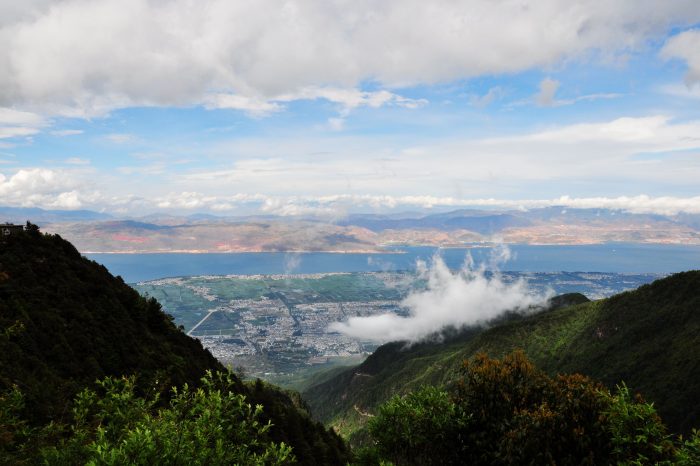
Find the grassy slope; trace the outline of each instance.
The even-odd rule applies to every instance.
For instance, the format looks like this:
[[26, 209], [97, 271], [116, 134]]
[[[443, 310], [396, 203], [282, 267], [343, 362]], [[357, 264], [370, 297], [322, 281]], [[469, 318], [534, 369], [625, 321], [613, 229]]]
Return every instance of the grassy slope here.
[[407, 348], [402, 343], [392, 343], [381, 347], [362, 364], [306, 390], [304, 394], [313, 412], [322, 420], [337, 427], [340, 432], [351, 437], [363, 425], [367, 413], [372, 413], [378, 405], [395, 393], [405, 393], [425, 384], [447, 386], [457, 378], [462, 361], [483, 350], [492, 356], [499, 356], [521, 347], [537, 365], [551, 374], [577, 372], [589, 375], [611, 386], [624, 381], [633, 389], [643, 393], [647, 400], [654, 401], [661, 415], [672, 429], [684, 432], [700, 424], [700, 313], [700, 270], [675, 275], [609, 299], [551, 310], [524, 318], [511, 320], [486, 330], [462, 334], [459, 339], [440, 344], [426, 343]]

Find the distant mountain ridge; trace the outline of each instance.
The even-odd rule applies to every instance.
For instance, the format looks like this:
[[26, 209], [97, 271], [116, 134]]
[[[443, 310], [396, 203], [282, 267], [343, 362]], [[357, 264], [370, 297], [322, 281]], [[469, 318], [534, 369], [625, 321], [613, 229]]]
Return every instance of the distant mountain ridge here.
[[89, 210], [46, 210], [39, 208], [29, 208], [0, 206], [0, 223], [6, 222], [23, 224], [28, 220], [38, 223], [80, 222], [100, 221], [113, 218], [111, 215]]
[[516, 349], [523, 349], [529, 358], [550, 374], [579, 372], [599, 380], [611, 387], [623, 381], [633, 390], [640, 391], [648, 401], [654, 402], [663, 420], [674, 430], [684, 433], [700, 424], [700, 341], [700, 270], [673, 275], [637, 289], [602, 300], [555, 308], [529, 316], [512, 318], [486, 329], [466, 329], [441, 342], [425, 342], [408, 346], [404, 343], [389, 343], [379, 348], [359, 366], [319, 377], [316, 383], [303, 393], [315, 414], [323, 421], [351, 437], [362, 438], [362, 426], [380, 404], [396, 393], [406, 393], [425, 385], [448, 386], [455, 381], [462, 361], [484, 351], [494, 357], [500, 357]]
[[466, 230], [485, 235], [493, 234], [509, 227], [519, 227], [528, 226], [533, 223], [526, 218], [508, 213], [496, 213], [484, 211], [466, 210], [458, 210], [450, 212], [407, 218], [398, 218], [380, 215], [350, 215], [347, 219], [337, 222], [343, 226], [359, 226], [377, 232], [388, 230], [421, 229], [433, 229], [449, 231], [458, 230]]
[[382, 252], [396, 246], [462, 247], [477, 244], [496, 242], [516, 244], [551, 244], [570, 245], [615, 242], [700, 245], [700, 216], [688, 214], [669, 216], [627, 213], [622, 211], [603, 209], [570, 209], [559, 206], [523, 211], [496, 211], [461, 209], [443, 213], [423, 214], [412, 212], [401, 214], [353, 214], [338, 220], [309, 216], [292, 216], [278, 217], [271, 215], [236, 217], [217, 217], [206, 214], [195, 214], [187, 216], [151, 215], [139, 218], [59, 221], [46, 223], [45, 230], [60, 234], [73, 242], [81, 251], [127, 253], [150, 252], [285, 252], [304, 251], [327, 252]]
[[464, 209], [435, 213], [408, 212], [384, 214], [352, 214], [340, 219], [303, 215], [295, 216], [251, 215], [240, 217], [195, 213], [188, 215], [153, 214], [127, 218], [86, 210], [46, 210], [35, 208], [0, 207], [0, 222], [24, 223], [28, 219], [35, 221], [46, 231], [57, 233], [70, 240], [80, 251], [122, 253], [177, 252], [183, 253], [218, 252], [382, 252], [396, 246], [462, 247], [480, 243], [541, 244], [574, 245], [614, 242], [700, 245], [700, 214], [683, 214], [674, 215], [640, 214], [608, 209], [576, 209], [557, 207], [507, 211]]

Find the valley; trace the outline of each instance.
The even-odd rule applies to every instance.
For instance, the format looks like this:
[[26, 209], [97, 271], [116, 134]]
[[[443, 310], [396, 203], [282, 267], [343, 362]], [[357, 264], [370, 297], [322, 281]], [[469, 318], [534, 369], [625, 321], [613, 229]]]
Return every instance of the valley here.
[[[222, 363], [242, 370], [251, 377], [259, 377], [283, 384], [291, 383], [299, 371], [357, 362], [376, 349], [379, 343], [349, 337], [327, 329], [330, 324], [351, 318], [388, 313], [404, 316], [409, 312], [402, 302], [410, 293], [423, 290], [426, 285], [425, 279], [412, 272], [367, 272], [283, 275], [243, 275], [180, 277], [139, 282], [133, 286], [143, 295], [156, 298], [187, 334], [199, 339]], [[657, 274], [630, 274], [567, 272], [537, 273], [503, 272], [502, 279], [506, 284], [525, 278], [533, 294], [551, 289], [556, 294], [580, 292], [592, 299], [603, 298], [625, 290], [632, 289], [661, 277]]]

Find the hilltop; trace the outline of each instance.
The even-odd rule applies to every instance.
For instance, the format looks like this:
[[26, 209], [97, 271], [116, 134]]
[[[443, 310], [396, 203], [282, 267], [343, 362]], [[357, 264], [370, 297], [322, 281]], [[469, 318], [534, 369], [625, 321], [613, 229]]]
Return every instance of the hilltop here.
[[[51, 422], [58, 425], [71, 421], [74, 397], [83, 389], [96, 387], [95, 381], [107, 377], [136, 376], [135, 393], [142, 395], [157, 389], [166, 400], [171, 386], [197, 386], [207, 370], [226, 372], [225, 368], [195, 339], [189, 337], [173, 323], [172, 317], [164, 313], [156, 300], [143, 298], [119, 277], [114, 277], [102, 266], [81, 256], [73, 246], [59, 236], [42, 234], [35, 226], [29, 225], [28, 230], [3, 239], [0, 243], [0, 401], [7, 402], [11, 390], [16, 387], [23, 396], [22, 422], [37, 428]], [[245, 384], [231, 373], [226, 388], [246, 397], [247, 403], [264, 405], [260, 418], [263, 423], [272, 422], [271, 440], [288, 444], [301, 464], [315, 464], [334, 458], [339, 461], [347, 454], [344, 444], [335, 434], [311, 419], [303, 403], [295, 393], [286, 392], [264, 383]], [[0, 434], [11, 437], [6, 431], [7, 413], [3, 411], [0, 426]]]
[[518, 348], [523, 349], [528, 357], [549, 374], [578, 372], [599, 380], [611, 388], [623, 381], [633, 390], [643, 393], [646, 399], [654, 403], [662, 417], [672, 430], [686, 432], [700, 423], [700, 317], [700, 270], [673, 275], [637, 289], [602, 300], [552, 308], [533, 315], [508, 319], [489, 328], [466, 328], [441, 342], [429, 341], [413, 344], [398, 342], [383, 345], [358, 366], [317, 378], [317, 382], [303, 393], [313, 411], [321, 420], [357, 441], [363, 435], [362, 428], [378, 406], [395, 394], [407, 393], [425, 385], [448, 387], [457, 379], [461, 362], [483, 351], [493, 357], [500, 357]]

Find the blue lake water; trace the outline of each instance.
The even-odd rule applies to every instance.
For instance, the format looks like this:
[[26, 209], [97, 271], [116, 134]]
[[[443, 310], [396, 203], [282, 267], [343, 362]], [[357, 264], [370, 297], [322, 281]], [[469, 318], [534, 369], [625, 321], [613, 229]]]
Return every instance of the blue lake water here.
[[[396, 253], [376, 254], [296, 253], [251, 253], [199, 254], [166, 253], [158, 254], [87, 254], [88, 257], [106, 266], [113, 274], [122, 276], [125, 281], [132, 283], [166, 277], [204, 275], [357, 272], [413, 270], [417, 260], [429, 260], [436, 252], [440, 254], [450, 268], [456, 269], [462, 266], [468, 252], [476, 263], [489, 263], [492, 252], [490, 248], [454, 249], [439, 249], [430, 247], [408, 247], [397, 249]], [[613, 243], [600, 245], [557, 246], [510, 245], [511, 259], [499, 267], [504, 271], [547, 272], [570, 271], [620, 273], [670, 273], [700, 268], [700, 246], [649, 245]]]

